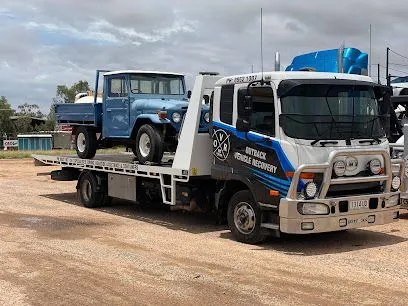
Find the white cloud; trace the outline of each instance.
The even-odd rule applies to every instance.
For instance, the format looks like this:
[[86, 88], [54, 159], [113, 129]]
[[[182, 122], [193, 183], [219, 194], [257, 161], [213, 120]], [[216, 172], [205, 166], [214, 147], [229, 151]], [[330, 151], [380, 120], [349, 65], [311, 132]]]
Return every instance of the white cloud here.
[[83, 31], [77, 29], [71, 26], [67, 25], [60, 25], [49, 23], [39, 23], [32, 21], [29, 22], [24, 25], [29, 29], [37, 29], [45, 31], [52, 32], [63, 35], [70, 36], [70, 37], [82, 40], [95, 40], [105, 42], [117, 43], [118, 42], [117, 38], [113, 35], [109, 33], [94, 30], [95, 28], [91, 22], [88, 28]]
[[[26, 102], [40, 104], [44, 112], [48, 110], [58, 84], [70, 85], [81, 79], [93, 82], [95, 69], [101, 68], [114, 69], [134, 68], [139, 69], [176, 71], [188, 74], [190, 82], [198, 71], [219, 71], [222, 75], [249, 72], [253, 64], [255, 70], [260, 70], [259, 41], [259, 9], [263, 6], [264, 18], [264, 70], [273, 69], [274, 51], [281, 51], [282, 65], [287, 65], [295, 55], [315, 50], [338, 47], [342, 41], [346, 40], [346, 45], [368, 51], [368, 24], [373, 24], [373, 63], [381, 62], [384, 66], [385, 48], [389, 46], [404, 55], [408, 55], [408, 42], [405, 38], [408, 25], [406, 14], [408, 3], [402, 0], [343, 0], [334, 4], [330, 1], [312, 0], [277, 0], [273, 1], [251, 0], [208, 0], [204, 1], [176, 0], [139, 1], [129, 0], [111, 1], [89, 0], [31, 0], [1, 0], [0, 15], [0, 95], [6, 95], [13, 106]], [[403, 58], [392, 57], [393, 62], [408, 64]], [[401, 66], [402, 71], [408, 70]]]

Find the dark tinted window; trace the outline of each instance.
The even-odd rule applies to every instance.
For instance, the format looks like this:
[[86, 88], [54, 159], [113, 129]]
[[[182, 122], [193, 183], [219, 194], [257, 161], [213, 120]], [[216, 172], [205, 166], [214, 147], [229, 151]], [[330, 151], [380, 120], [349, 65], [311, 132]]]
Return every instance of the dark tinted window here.
[[271, 136], [275, 136], [275, 116], [274, 103], [273, 92], [271, 87], [260, 87], [258, 88], [252, 88], [252, 113], [250, 121], [251, 125], [251, 130], [265, 135]]
[[220, 105], [220, 120], [225, 123], [230, 125], [232, 124], [233, 104], [234, 84], [230, 85], [226, 85], [222, 86], [221, 90]]
[[374, 92], [372, 86], [361, 86], [316, 84], [314, 85], [301, 85], [294, 88], [285, 96], [281, 98], [281, 105], [282, 111], [280, 123], [286, 135], [293, 138], [314, 140], [319, 139], [330, 139], [337, 140], [365, 138], [379, 138], [385, 135], [381, 127], [378, 102], [375, 98]]

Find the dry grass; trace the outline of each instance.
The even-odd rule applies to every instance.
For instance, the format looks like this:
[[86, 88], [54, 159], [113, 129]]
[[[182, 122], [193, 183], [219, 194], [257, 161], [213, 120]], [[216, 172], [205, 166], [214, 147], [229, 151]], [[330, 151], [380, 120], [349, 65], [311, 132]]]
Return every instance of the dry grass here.
[[[0, 159], [20, 159], [31, 158], [32, 153], [33, 154], [50, 155], [69, 155], [76, 154], [75, 150], [63, 150], [41, 151], [22, 151], [14, 150], [12, 151], [0, 151]], [[118, 148], [106, 149], [102, 149], [97, 151], [98, 153], [105, 154], [110, 154], [122, 152], [126, 152], [124, 147], [116, 147]]]

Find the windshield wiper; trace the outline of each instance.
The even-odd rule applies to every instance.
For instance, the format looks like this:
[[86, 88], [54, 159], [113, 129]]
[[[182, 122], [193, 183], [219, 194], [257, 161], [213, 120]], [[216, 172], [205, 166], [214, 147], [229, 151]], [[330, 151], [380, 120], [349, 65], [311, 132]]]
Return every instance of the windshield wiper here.
[[325, 145], [332, 144], [338, 144], [338, 141], [324, 141], [321, 139], [317, 139], [313, 141], [312, 140], [311, 145], [315, 145], [316, 143], [320, 142], [320, 144], [323, 148]]
[[373, 144], [375, 143], [380, 144], [381, 142], [382, 141], [378, 138], [372, 138], [370, 139], [360, 140], [359, 142], [360, 144], [367, 143]]

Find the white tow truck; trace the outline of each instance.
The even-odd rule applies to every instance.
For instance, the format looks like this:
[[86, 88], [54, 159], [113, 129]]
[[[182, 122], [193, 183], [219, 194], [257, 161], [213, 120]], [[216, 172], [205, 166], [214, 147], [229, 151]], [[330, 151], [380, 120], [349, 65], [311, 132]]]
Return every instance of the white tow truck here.
[[[282, 233], [303, 234], [345, 230], [395, 222], [399, 216], [400, 188], [404, 167], [403, 161], [390, 159], [389, 145], [381, 125], [379, 106], [382, 90], [366, 76], [343, 74], [307, 72], [266, 72], [225, 77], [214, 75], [197, 75], [179, 138], [175, 154], [166, 154], [159, 164], [139, 164], [130, 154], [98, 155], [92, 159], [81, 159], [74, 156], [52, 156], [34, 155], [35, 160], [43, 164], [62, 166], [62, 170], [51, 172], [52, 180], [78, 180], [77, 191], [84, 207], [95, 207], [108, 204], [110, 198], [118, 198], [147, 204], [158, 201], [178, 209], [205, 211], [214, 211], [219, 220], [227, 221], [235, 239], [247, 243], [259, 243], [269, 235], [278, 236]], [[199, 133], [200, 111], [204, 93], [212, 92], [210, 102], [210, 132]]]

